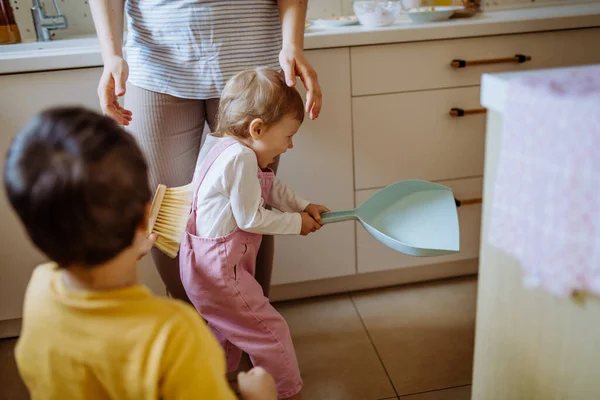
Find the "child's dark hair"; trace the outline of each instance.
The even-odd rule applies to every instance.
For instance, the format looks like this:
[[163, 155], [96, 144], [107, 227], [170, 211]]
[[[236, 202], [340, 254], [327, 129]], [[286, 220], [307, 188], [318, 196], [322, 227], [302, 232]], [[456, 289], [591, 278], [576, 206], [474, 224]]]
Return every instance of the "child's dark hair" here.
[[92, 267], [110, 260], [132, 244], [136, 230], [144, 224], [145, 209], [151, 196], [148, 180], [147, 164], [134, 138], [112, 120], [89, 110], [73, 107], [51, 108], [32, 119], [15, 138], [8, 152], [4, 172], [4, 185], [10, 201], [24, 225], [33, 243], [52, 260], [62, 267], [77, 265]]

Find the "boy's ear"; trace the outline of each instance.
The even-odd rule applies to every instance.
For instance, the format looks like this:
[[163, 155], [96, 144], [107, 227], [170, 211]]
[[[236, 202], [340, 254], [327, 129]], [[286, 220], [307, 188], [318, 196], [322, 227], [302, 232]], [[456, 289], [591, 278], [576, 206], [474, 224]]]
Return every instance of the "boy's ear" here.
[[263, 133], [265, 129], [265, 125], [262, 119], [256, 118], [250, 122], [249, 127], [249, 133], [251, 137], [255, 140], [257, 140], [261, 138]]
[[145, 204], [144, 211], [144, 216], [138, 227], [137, 226], [138, 231], [142, 231], [148, 233], [148, 234], [151, 232], [146, 232], [148, 228], [151, 208], [151, 203], [149, 202]]

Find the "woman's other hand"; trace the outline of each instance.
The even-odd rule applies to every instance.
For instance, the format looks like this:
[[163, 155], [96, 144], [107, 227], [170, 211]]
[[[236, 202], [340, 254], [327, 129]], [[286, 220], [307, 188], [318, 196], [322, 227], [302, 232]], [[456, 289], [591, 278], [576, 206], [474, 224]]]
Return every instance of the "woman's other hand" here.
[[98, 90], [98, 95], [103, 113], [112, 118], [121, 125], [128, 125], [132, 119], [132, 115], [131, 111], [124, 109], [118, 102], [118, 98], [124, 95], [126, 90], [126, 83], [129, 71], [127, 62], [121, 57], [115, 56], [107, 60], [104, 66], [104, 70], [99, 83]]
[[279, 58], [280, 65], [285, 75], [287, 86], [294, 87], [296, 83], [296, 77], [300, 77], [306, 90], [306, 111], [313, 120], [319, 116], [321, 110], [322, 100], [322, 94], [316, 71], [314, 69], [306, 59], [302, 51], [291, 47], [284, 47], [280, 53]]

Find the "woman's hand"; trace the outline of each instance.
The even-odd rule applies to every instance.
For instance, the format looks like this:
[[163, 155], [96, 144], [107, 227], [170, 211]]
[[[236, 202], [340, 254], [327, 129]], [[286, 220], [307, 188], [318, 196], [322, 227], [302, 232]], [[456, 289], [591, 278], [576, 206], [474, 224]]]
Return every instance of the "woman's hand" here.
[[132, 115], [131, 111], [124, 109], [118, 102], [118, 98], [124, 95], [126, 90], [126, 82], [128, 78], [129, 69], [126, 61], [121, 57], [114, 56], [110, 58], [105, 62], [104, 69], [98, 88], [98, 95], [103, 113], [122, 125], [128, 125], [132, 119]]
[[309, 115], [311, 119], [316, 119], [320, 114], [322, 102], [322, 95], [316, 72], [304, 56], [303, 51], [292, 47], [284, 47], [280, 53], [279, 58], [280, 65], [285, 75], [286, 81], [289, 87], [294, 87], [296, 83], [296, 77], [300, 77], [306, 90], [306, 111]]

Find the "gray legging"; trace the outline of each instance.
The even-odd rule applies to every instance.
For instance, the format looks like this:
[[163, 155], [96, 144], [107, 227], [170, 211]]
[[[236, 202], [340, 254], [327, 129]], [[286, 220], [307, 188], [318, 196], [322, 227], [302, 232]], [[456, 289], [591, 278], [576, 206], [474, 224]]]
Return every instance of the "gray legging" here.
[[[205, 123], [207, 123], [211, 131], [215, 128], [219, 99], [198, 100], [194, 99], [184, 99], [150, 91], [128, 84], [125, 99], [125, 108], [132, 111], [133, 119], [129, 127], [130, 132], [135, 136], [149, 164], [150, 182], [153, 191], [159, 183], [172, 187], [184, 185], [191, 182], [197, 161], [201, 161], [213, 142], [210, 137], [206, 138], [204, 146], [200, 152]], [[175, 298], [190, 302], [180, 280], [178, 259], [172, 260], [156, 249], [152, 249], [153, 260], [169, 294]], [[264, 236], [257, 258], [256, 278], [262, 287], [265, 296], [269, 296], [274, 254], [274, 236]], [[271, 166], [276, 172], [278, 160]]]

